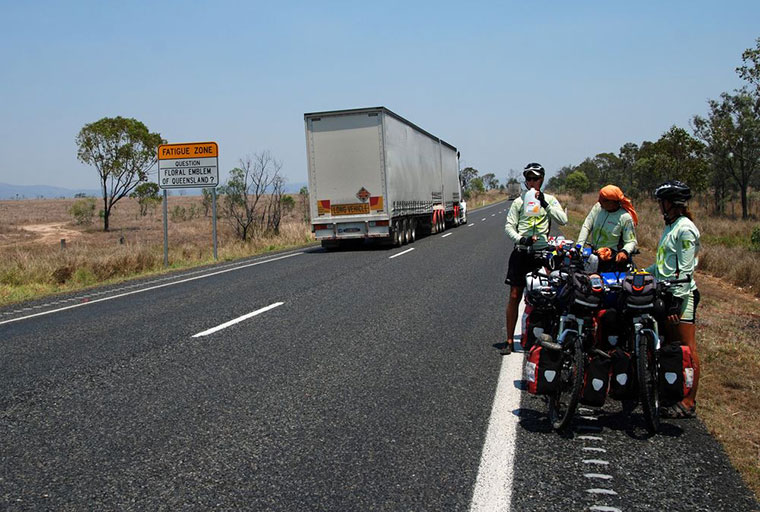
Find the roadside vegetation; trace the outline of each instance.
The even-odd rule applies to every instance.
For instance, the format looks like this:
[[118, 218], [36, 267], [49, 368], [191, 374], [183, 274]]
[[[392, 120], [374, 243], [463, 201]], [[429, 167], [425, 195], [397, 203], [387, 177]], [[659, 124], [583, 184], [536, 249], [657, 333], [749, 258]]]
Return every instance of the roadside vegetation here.
[[[696, 225], [700, 229], [702, 242], [696, 279], [702, 296], [698, 311], [697, 344], [702, 364], [698, 402], [698, 414], [709, 430], [723, 445], [731, 460], [749, 487], [760, 497], [760, 410], [757, 406], [760, 401], [760, 285], [759, 253], [753, 244], [752, 233], [759, 229], [760, 223], [756, 220], [728, 219], [709, 215], [709, 201], [698, 199], [691, 203]], [[652, 199], [642, 198], [634, 202], [641, 222], [636, 229], [641, 252], [635, 259], [637, 266], [642, 267], [651, 263], [664, 226], [657, 204]], [[569, 223], [560, 229], [567, 238], [576, 239], [584, 219], [599, 196], [593, 193], [580, 196], [560, 195], [559, 199], [568, 209]]]

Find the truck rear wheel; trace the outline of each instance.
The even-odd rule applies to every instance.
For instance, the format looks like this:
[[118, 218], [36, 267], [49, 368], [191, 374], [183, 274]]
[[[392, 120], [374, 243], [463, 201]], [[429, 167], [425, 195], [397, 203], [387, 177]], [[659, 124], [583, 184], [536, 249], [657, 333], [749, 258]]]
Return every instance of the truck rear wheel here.
[[402, 232], [400, 223], [398, 220], [393, 222], [393, 246], [398, 247], [402, 245]]
[[410, 243], [415, 241], [416, 239], [416, 224], [417, 224], [415, 219], [411, 219], [410, 222]]
[[408, 244], [412, 242], [411, 235], [411, 223], [410, 219], [406, 218], [404, 221], [404, 244]]

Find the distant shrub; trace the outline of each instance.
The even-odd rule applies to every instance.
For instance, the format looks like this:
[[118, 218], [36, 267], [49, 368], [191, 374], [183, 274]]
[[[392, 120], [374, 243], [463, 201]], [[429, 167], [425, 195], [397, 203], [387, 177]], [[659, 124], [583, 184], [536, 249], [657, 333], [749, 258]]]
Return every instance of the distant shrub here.
[[76, 201], [72, 204], [68, 211], [74, 218], [77, 225], [90, 225], [93, 221], [96, 203], [94, 198], [84, 198]]
[[755, 226], [753, 229], [750, 240], [751, 244], [751, 249], [756, 252], [760, 252], [760, 226]]
[[172, 209], [170, 213], [170, 217], [172, 222], [178, 222], [187, 220], [187, 212], [184, 207], [179, 205], [175, 205], [173, 209]]

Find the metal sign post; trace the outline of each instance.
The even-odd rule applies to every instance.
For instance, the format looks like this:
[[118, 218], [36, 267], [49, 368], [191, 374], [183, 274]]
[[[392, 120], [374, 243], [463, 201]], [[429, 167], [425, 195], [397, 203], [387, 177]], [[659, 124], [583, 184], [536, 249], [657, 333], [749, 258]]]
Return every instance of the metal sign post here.
[[164, 266], [168, 268], [168, 203], [168, 193], [165, 188], [163, 191], [163, 216], [164, 238]]
[[212, 188], [212, 213], [213, 217], [212, 221], [213, 243], [213, 251], [214, 261], [218, 260], [217, 251], [217, 199], [216, 188]]
[[217, 260], [216, 188], [219, 184], [218, 161], [218, 145], [214, 142], [163, 144], [158, 147], [158, 185], [164, 192], [164, 265], [168, 267], [168, 222], [167, 189], [186, 188], [211, 188], [213, 201], [213, 258]]

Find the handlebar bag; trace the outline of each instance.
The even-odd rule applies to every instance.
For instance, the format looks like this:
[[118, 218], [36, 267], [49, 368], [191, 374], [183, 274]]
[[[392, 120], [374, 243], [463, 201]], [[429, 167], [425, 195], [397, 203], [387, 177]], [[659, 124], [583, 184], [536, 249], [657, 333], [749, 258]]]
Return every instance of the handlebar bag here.
[[552, 350], [546, 349], [539, 345], [534, 345], [530, 350], [524, 369], [523, 376], [526, 383], [528, 392], [532, 394], [543, 395], [554, 393], [557, 389], [560, 382], [562, 362], [562, 352], [557, 350]]
[[611, 354], [611, 366], [610, 397], [619, 400], [631, 400], [637, 397], [638, 391], [635, 380], [635, 366], [631, 354], [617, 347]]
[[590, 276], [581, 272], [574, 272], [569, 278], [559, 295], [559, 300], [570, 307], [579, 307], [582, 309], [595, 309], [599, 307], [601, 303], [601, 290], [594, 290]]
[[584, 379], [580, 401], [582, 404], [595, 407], [602, 407], [608, 394], [611, 359], [599, 356], [594, 356], [590, 358], [585, 366]]
[[656, 295], [656, 283], [653, 275], [648, 273], [634, 273], [627, 275], [623, 281], [623, 291], [621, 295], [624, 301], [625, 306], [632, 309], [648, 309], [653, 306]]
[[694, 374], [694, 365], [690, 348], [677, 342], [671, 342], [664, 345], [659, 351], [659, 393], [662, 403], [673, 403], [681, 401], [689, 392], [693, 386]]

